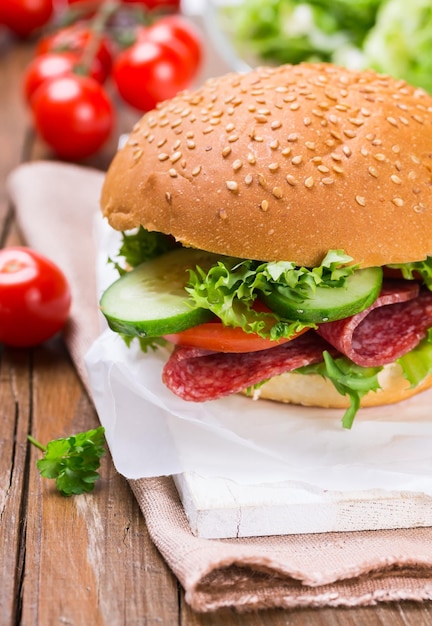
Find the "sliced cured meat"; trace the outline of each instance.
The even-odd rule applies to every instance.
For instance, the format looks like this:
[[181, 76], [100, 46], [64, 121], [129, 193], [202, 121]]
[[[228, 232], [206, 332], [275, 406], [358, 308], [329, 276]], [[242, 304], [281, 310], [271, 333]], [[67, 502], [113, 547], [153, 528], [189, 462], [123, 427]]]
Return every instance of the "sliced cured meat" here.
[[427, 331], [432, 325], [432, 292], [426, 289], [420, 290], [417, 283], [405, 281], [385, 281], [381, 294], [374, 304], [364, 311], [349, 318], [321, 325], [317, 332], [334, 347], [357, 364], [365, 367], [385, 365], [392, 362], [415, 347], [425, 336]]
[[219, 398], [238, 392], [279, 374], [296, 369], [303, 366], [321, 361], [323, 351], [327, 349], [332, 351], [331, 347], [312, 330], [287, 343], [270, 349], [247, 353], [222, 353], [205, 351], [197, 348], [177, 346], [164, 367], [162, 378], [168, 388], [183, 399], [197, 402]]

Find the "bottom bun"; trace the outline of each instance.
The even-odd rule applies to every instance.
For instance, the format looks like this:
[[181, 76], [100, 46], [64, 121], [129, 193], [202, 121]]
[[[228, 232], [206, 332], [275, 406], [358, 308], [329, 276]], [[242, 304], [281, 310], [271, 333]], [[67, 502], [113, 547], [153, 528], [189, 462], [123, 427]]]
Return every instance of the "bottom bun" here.
[[[343, 409], [349, 407], [349, 397], [339, 394], [331, 382], [317, 374], [302, 374], [287, 372], [271, 379], [256, 390], [253, 397], [300, 405], [327, 408], [339, 408]], [[393, 363], [385, 366], [379, 374], [378, 378], [381, 388], [375, 392], [371, 391], [364, 396], [361, 401], [361, 407], [369, 407], [397, 403], [432, 387], [432, 375], [427, 376], [420, 385], [413, 388], [402, 373], [402, 369], [399, 364]]]

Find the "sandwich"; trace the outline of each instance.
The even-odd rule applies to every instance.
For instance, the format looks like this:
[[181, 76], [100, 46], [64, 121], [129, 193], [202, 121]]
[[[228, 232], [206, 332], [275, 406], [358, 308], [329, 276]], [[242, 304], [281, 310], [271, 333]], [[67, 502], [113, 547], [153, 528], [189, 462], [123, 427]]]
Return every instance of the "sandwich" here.
[[261, 67], [244, 74], [231, 73], [208, 81], [199, 89], [181, 93], [142, 116], [108, 168], [101, 196], [102, 212], [112, 228], [122, 232], [122, 245], [115, 263], [121, 275], [103, 294], [100, 305], [110, 327], [128, 342], [136, 338], [144, 349], [170, 346], [162, 376], [167, 387], [185, 401], [205, 402], [236, 393], [284, 403], [344, 409], [342, 426], [350, 427], [359, 408], [400, 402], [432, 386], [432, 97], [423, 90], [370, 70], [354, 71], [326, 63]]

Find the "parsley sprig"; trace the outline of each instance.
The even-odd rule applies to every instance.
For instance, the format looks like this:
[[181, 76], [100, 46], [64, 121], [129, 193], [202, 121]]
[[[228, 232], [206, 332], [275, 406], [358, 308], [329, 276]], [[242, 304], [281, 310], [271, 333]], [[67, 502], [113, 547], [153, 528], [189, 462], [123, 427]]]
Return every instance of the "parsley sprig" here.
[[104, 427], [100, 427], [73, 435], [67, 438], [54, 439], [45, 446], [29, 435], [28, 441], [44, 452], [44, 458], [37, 460], [37, 467], [41, 475], [46, 478], [55, 479], [57, 490], [64, 496], [68, 496], [91, 492], [99, 476], [98, 470], [100, 466], [100, 460], [105, 452]]

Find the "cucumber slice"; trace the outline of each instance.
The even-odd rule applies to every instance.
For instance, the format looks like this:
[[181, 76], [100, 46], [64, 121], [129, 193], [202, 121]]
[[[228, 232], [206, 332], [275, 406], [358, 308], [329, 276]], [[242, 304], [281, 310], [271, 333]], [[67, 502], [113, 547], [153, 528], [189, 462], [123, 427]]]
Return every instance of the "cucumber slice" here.
[[178, 248], [138, 266], [114, 282], [104, 293], [100, 301], [100, 308], [112, 329], [130, 336], [147, 337], [156, 337], [183, 330], [210, 320], [215, 316], [207, 309], [194, 308], [194, 304], [184, 289], [189, 279], [188, 269], [194, 269], [199, 265], [205, 272], [221, 257], [203, 251], [192, 249]]
[[322, 323], [345, 318], [353, 315], [363, 310], [372, 304], [378, 296], [382, 286], [382, 268], [376, 267], [358, 270], [348, 277], [344, 286], [339, 288], [317, 287], [313, 298], [301, 300], [290, 298], [289, 290], [278, 286], [271, 294], [262, 296], [264, 303], [275, 312], [287, 319], [315, 323]]

